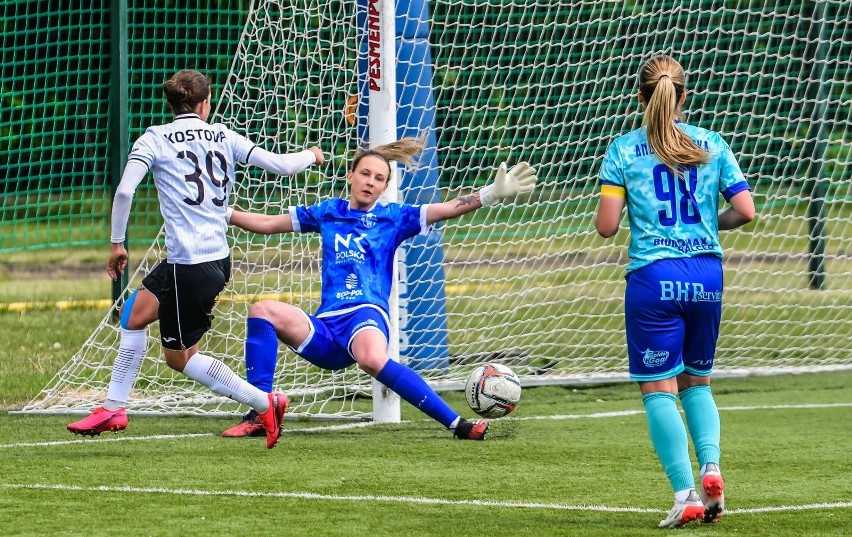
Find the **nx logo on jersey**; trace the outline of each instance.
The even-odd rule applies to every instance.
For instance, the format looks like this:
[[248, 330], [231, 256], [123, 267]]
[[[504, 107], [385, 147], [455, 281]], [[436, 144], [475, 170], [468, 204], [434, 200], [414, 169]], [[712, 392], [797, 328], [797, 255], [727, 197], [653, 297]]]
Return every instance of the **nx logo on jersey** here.
[[366, 237], [366, 233], [355, 237], [351, 233], [344, 236], [335, 233], [334, 243], [335, 251], [335, 259], [336, 263], [354, 262], [361, 264], [365, 262], [365, 250], [361, 243]]
[[659, 351], [655, 351], [648, 349], [643, 353], [642, 361], [643, 359], [643, 364], [649, 367], [654, 367], [659, 366], [665, 363], [669, 356], [669, 352], [664, 350]]
[[340, 300], [345, 300], [352, 299], [363, 296], [363, 291], [357, 288], [359, 285], [359, 280], [356, 274], [350, 272], [346, 277], [344, 283], [347, 290], [336, 293], [336, 298]]
[[705, 291], [703, 284], [696, 282], [670, 281], [660, 280], [661, 293], [660, 300], [672, 300], [698, 302], [720, 302], [722, 297], [722, 291]]

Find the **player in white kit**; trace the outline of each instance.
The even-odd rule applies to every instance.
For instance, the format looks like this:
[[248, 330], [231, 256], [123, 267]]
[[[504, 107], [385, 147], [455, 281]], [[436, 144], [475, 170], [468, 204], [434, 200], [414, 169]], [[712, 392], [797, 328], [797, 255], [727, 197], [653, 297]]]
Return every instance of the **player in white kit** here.
[[120, 349], [113, 368], [107, 399], [87, 417], [66, 427], [73, 433], [93, 436], [107, 430], [122, 431], [128, 423], [125, 407], [146, 351], [148, 325], [159, 319], [163, 351], [167, 364], [215, 392], [250, 406], [257, 411], [266, 431], [268, 448], [274, 447], [280, 435], [280, 423], [288, 404], [286, 396], [279, 393], [266, 393], [248, 383], [220, 361], [199, 351], [198, 342], [211, 325], [213, 305], [230, 277], [230, 251], [227, 240], [225, 216], [233, 187], [235, 163], [251, 164], [280, 175], [293, 175], [325, 160], [318, 146], [290, 154], [276, 154], [265, 150], [221, 124], [206, 123], [211, 110], [210, 82], [202, 73], [183, 69], [163, 84], [164, 94], [175, 115], [173, 122], [148, 128], [134, 143], [114, 199], [112, 213], [111, 248], [107, 271], [114, 280], [126, 269], [128, 257], [123, 243], [134, 192], [149, 171], [153, 175], [165, 224], [167, 259], [156, 266], [122, 306]]

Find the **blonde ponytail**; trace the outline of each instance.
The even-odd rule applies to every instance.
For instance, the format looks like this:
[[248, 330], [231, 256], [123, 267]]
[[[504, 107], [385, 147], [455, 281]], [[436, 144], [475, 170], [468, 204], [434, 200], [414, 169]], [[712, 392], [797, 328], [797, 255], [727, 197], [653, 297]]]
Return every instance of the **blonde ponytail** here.
[[361, 159], [367, 156], [377, 156], [385, 161], [389, 165], [390, 161], [395, 161], [400, 163], [410, 169], [416, 167], [418, 162], [416, 158], [425, 147], [426, 143], [426, 139], [425, 134], [417, 137], [408, 137], [359, 153], [353, 161], [350, 167], [350, 171], [354, 171]]
[[680, 113], [678, 102], [685, 89], [685, 74], [680, 64], [667, 55], [655, 55], [644, 64], [640, 71], [639, 80], [639, 88], [646, 105], [642, 124], [647, 125], [647, 135], [650, 146], [659, 159], [674, 173], [681, 175], [680, 166], [687, 167], [700, 165], [709, 161], [709, 153], [700, 147], [674, 123]]
[[416, 156], [425, 148], [425, 137], [407, 137], [378, 147], [373, 150], [381, 154], [389, 161], [396, 161], [407, 167], [415, 166], [417, 162]]

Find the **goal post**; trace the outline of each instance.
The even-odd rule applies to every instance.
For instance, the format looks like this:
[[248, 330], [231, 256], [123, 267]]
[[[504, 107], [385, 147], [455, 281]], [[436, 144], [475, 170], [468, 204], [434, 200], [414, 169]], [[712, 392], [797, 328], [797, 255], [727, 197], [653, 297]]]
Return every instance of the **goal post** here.
[[[702, 0], [683, 5], [574, 0], [466, 2], [434, 0], [395, 6], [397, 70], [382, 73], [395, 78], [397, 114], [408, 122], [385, 127], [396, 137], [433, 127], [435, 154], [425, 186], [407, 189], [412, 180], [400, 169], [401, 201], [448, 199], [484, 186], [499, 162], [532, 161], [540, 178], [536, 191], [514, 203], [484, 208], [446, 223], [419, 244], [407, 243], [399, 252], [399, 312], [391, 316], [407, 329], [417, 325], [421, 339], [403, 330], [396, 355], [414, 367], [417, 358], [440, 361], [418, 370], [435, 389], [459, 389], [470, 370], [486, 361], [511, 366], [525, 386], [627, 381], [622, 299], [629, 231], [604, 241], [592, 226], [598, 195], [597, 175], [606, 147], [616, 136], [642, 124], [634, 88], [639, 67], [652, 52], [669, 52], [683, 64], [689, 78], [685, 122], [717, 130], [731, 146], [753, 190], [759, 217], [745, 228], [722, 233], [726, 290], [715, 370], [719, 376], [830, 370], [852, 367], [852, 128], [852, 102], [848, 91], [852, 66], [852, 3], [840, 0], [813, 2], [725, 4]], [[285, 152], [320, 143], [331, 156], [323, 167], [284, 179], [253, 169], [240, 169], [232, 202], [239, 209], [271, 213], [347, 194], [346, 167], [367, 137], [368, 99], [360, 98], [352, 118], [352, 96], [365, 96], [360, 18], [368, 18], [368, 0], [258, 0], [251, 5], [225, 87], [215, 98], [213, 121], [223, 122], [270, 150]], [[309, 234], [264, 237], [232, 229], [233, 276], [215, 309], [213, 327], [201, 343], [207, 352], [242, 373], [246, 315], [250, 304], [271, 297], [314, 312], [320, 303], [320, 239]], [[358, 368], [332, 372], [319, 370], [281, 346], [274, 387], [289, 394], [294, 417], [388, 420], [372, 408], [376, 387]], [[108, 315], [24, 412], [86, 412], [103, 400], [118, 341], [118, 329]], [[149, 349], [128, 408], [132, 413], [234, 415], [246, 410], [169, 370], [161, 358], [156, 324], [149, 329]], [[131, 289], [164, 255], [163, 235], [158, 235], [130, 278]], [[416, 39], [430, 46], [404, 57], [401, 51]]]
[[[406, 136], [425, 136], [426, 145], [415, 170], [401, 169], [395, 165], [384, 198], [393, 202], [426, 203], [439, 201], [437, 151], [435, 134], [434, 107], [427, 3], [419, 0], [359, 0], [358, 26], [361, 30], [359, 57], [359, 94], [366, 100], [366, 125], [359, 123], [359, 139], [362, 146], [376, 147]], [[432, 233], [427, 238], [415, 237], [399, 248], [394, 264], [394, 282], [389, 303], [390, 331], [389, 351], [390, 359], [404, 362], [416, 370], [448, 369], [448, 353], [442, 247], [439, 233]], [[373, 420], [379, 422], [398, 422], [400, 418], [400, 397], [373, 379]], [[404, 90], [397, 94], [398, 84]]]
[[[362, 144], [374, 148], [397, 140], [397, 124], [396, 120], [397, 98], [395, 69], [396, 63], [395, 38], [395, 0], [359, 0], [359, 12], [367, 15], [358, 19], [362, 33], [359, 60], [359, 83], [365, 89], [358, 93], [366, 92], [367, 104], [367, 129], [359, 129], [359, 138]], [[401, 421], [401, 398], [374, 378], [371, 383], [373, 398], [373, 421], [385, 423], [396, 423]], [[397, 260], [395, 256], [392, 273], [393, 281], [389, 303], [389, 332], [388, 353], [391, 360], [400, 361], [399, 286]], [[399, 184], [400, 177], [398, 165], [392, 161], [387, 188], [383, 196], [386, 201], [397, 202], [401, 199]]]

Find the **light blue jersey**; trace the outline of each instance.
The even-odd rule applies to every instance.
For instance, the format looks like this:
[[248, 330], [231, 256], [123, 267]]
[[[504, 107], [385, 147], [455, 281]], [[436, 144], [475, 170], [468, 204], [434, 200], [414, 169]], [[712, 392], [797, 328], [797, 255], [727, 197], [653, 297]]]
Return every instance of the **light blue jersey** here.
[[652, 151], [644, 127], [618, 137], [608, 148], [600, 173], [603, 194], [626, 196], [631, 237], [628, 253], [631, 259], [626, 269], [628, 273], [658, 260], [710, 254], [723, 257], [718, 235], [718, 197], [721, 192], [727, 202], [736, 194], [749, 187], [728, 145], [718, 133], [698, 127], [678, 123], [678, 127], [699, 145], [710, 153], [710, 161], [696, 168], [685, 169], [682, 178], [671, 172]]
[[387, 320], [388, 302], [392, 286], [393, 262], [395, 251], [403, 241], [418, 234], [427, 232], [426, 215], [427, 205], [376, 204], [368, 211], [351, 209], [348, 200], [335, 198], [310, 206], [298, 206], [290, 209], [294, 232], [320, 232], [322, 239], [322, 293], [321, 304], [315, 315], [320, 318], [349, 312], [359, 307], [378, 307]]

